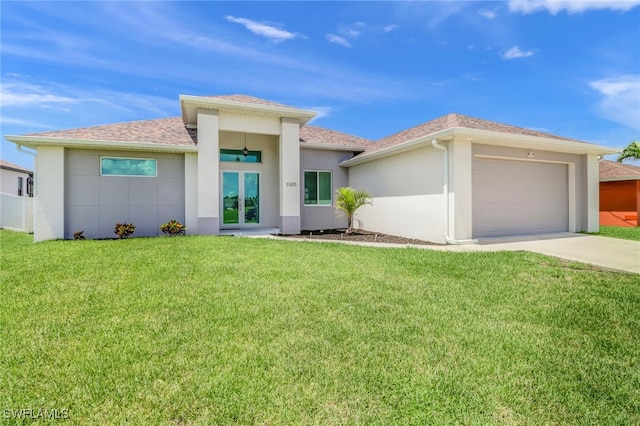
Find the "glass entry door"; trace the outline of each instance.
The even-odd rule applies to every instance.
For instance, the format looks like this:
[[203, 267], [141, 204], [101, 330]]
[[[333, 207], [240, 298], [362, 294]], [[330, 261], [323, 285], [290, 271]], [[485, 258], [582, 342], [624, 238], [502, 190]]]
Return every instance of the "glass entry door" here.
[[259, 173], [255, 172], [231, 171], [224, 171], [222, 174], [222, 224], [240, 226], [260, 223], [260, 196]]

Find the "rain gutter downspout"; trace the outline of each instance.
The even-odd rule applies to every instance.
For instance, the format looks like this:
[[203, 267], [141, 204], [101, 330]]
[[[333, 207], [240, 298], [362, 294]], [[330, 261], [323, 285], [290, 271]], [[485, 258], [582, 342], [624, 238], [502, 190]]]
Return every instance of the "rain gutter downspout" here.
[[18, 144], [16, 144], [16, 147], [19, 152], [22, 152], [32, 156], [35, 158], [37, 155], [37, 153], [32, 151], [26, 150], [22, 145]]
[[454, 239], [449, 236], [449, 192], [448, 188], [449, 184], [449, 173], [448, 168], [449, 156], [447, 146], [439, 145], [436, 138], [434, 138], [431, 143], [434, 148], [444, 151], [443, 162], [443, 192], [445, 203], [445, 228], [444, 237], [447, 244], [453, 244], [457, 245], [466, 244], [472, 244], [479, 243], [477, 239], [458, 240]]

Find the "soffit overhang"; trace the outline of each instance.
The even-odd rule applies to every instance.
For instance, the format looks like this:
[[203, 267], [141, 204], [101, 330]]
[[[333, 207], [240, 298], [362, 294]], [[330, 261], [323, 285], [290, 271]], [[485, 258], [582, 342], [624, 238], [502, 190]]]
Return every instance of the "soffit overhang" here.
[[259, 117], [283, 119], [284, 118], [298, 120], [301, 126], [307, 123], [316, 116], [316, 112], [302, 109], [271, 105], [256, 104], [225, 99], [186, 95], [180, 95], [180, 100], [183, 123], [189, 127], [197, 127], [197, 115], [198, 109], [206, 109], [215, 110], [221, 113]]
[[467, 140], [472, 143], [539, 150], [585, 155], [590, 154], [603, 156], [620, 152], [619, 149], [589, 143], [526, 135], [522, 135], [476, 129], [454, 127], [434, 133], [370, 153], [366, 152], [339, 164], [346, 167], [364, 163], [421, 147], [431, 146], [432, 139], [436, 139], [440, 142], [446, 142], [458, 140]]
[[30, 136], [5, 136], [4, 137], [14, 144], [32, 149], [36, 149], [41, 146], [55, 146], [68, 148], [87, 149], [93, 149], [136, 151], [160, 152], [173, 153], [197, 152], [197, 145], [189, 145], [165, 144], [142, 142], [123, 141], [91, 140], [48, 137]]

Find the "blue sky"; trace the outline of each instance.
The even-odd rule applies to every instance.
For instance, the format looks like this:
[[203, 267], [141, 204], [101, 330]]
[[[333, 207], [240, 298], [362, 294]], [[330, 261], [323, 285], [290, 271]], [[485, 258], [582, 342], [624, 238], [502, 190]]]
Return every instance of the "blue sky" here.
[[[1, 133], [11, 135], [180, 115], [178, 95], [246, 94], [319, 112], [313, 124], [375, 140], [451, 112], [539, 130], [613, 147], [623, 147], [640, 136], [640, 0], [613, 1], [549, 0], [514, 0], [498, 2], [471, 1], [371, 2], [58, 2], [2, 1], [1, 8]], [[31, 168], [33, 160], [3, 138], [1, 158]]]

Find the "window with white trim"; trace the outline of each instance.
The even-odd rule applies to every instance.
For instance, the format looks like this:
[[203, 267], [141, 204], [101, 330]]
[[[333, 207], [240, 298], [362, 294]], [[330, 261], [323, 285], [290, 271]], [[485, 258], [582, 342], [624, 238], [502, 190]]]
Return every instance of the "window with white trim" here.
[[113, 157], [101, 157], [101, 167], [100, 174], [103, 176], [129, 176], [152, 177], [157, 177], [157, 159]]
[[332, 205], [332, 171], [304, 171], [304, 205]]

